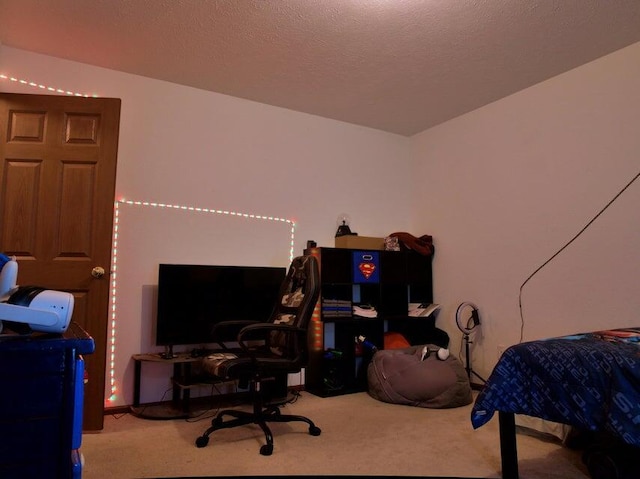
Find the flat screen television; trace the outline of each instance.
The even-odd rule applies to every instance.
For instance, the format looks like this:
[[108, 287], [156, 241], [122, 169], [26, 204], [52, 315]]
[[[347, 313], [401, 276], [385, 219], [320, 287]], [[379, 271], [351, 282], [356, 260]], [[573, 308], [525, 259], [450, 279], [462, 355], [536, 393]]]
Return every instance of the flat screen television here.
[[156, 345], [171, 348], [176, 345], [202, 345], [213, 342], [211, 331], [216, 323], [229, 320], [245, 320], [267, 321], [275, 305], [280, 286], [286, 274], [286, 268], [281, 267], [196, 265], [176, 264], [160, 264], [158, 278], [156, 333]]

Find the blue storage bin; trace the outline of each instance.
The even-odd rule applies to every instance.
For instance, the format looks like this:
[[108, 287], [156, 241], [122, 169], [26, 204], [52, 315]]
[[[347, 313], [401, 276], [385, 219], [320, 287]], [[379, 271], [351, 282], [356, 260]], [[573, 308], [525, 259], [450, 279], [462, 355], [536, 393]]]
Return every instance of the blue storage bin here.
[[81, 355], [94, 353], [95, 345], [93, 339], [73, 322], [69, 329], [64, 335], [35, 333], [29, 336], [0, 335], [0, 388], [6, 394], [0, 395], [0, 478], [80, 479], [82, 471], [79, 449], [82, 438], [82, 408], [84, 385], [84, 364]]
[[357, 283], [361, 284], [366, 283], [380, 283], [380, 261], [379, 252], [375, 251], [354, 251], [352, 256], [353, 266], [353, 283]]

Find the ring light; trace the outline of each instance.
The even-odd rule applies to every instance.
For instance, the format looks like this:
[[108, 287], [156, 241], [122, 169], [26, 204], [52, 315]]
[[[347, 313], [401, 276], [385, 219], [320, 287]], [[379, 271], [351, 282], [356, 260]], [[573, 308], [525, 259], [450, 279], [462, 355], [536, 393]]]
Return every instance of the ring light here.
[[[463, 334], [463, 338], [465, 345], [465, 352], [466, 364], [465, 369], [470, 382], [472, 375], [479, 379], [484, 383], [487, 381], [484, 379], [473, 370], [471, 364], [470, 345], [472, 342], [470, 338], [470, 334], [474, 329], [480, 325], [480, 321], [477, 306], [470, 302], [463, 302], [458, 307], [456, 311], [456, 324], [457, 326]], [[467, 308], [471, 308], [471, 317], [467, 319], [464, 325], [461, 319], [462, 313]]]
[[[480, 323], [477, 306], [470, 302], [462, 302], [458, 307], [456, 311], [456, 324], [460, 331], [467, 335], [471, 333]], [[465, 324], [462, 324], [461, 317], [462, 311], [467, 307], [473, 308], [472, 309], [471, 315], [472, 323], [470, 326], [469, 321], [468, 319]]]

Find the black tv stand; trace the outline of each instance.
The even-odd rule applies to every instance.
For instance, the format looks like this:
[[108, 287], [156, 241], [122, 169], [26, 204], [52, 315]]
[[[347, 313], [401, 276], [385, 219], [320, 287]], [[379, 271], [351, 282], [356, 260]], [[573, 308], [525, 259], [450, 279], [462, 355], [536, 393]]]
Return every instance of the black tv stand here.
[[[192, 366], [201, 362], [203, 357], [216, 350], [198, 348], [190, 352], [175, 353], [173, 358], [165, 358], [165, 353], [133, 354], [132, 358], [134, 362], [134, 392], [133, 403], [130, 408], [131, 412], [136, 416], [147, 419], [185, 419], [193, 417], [194, 413], [191, 409], [191, 389], [202, 385], [219, 384], [227, 381], [193, 373]], [[140, 404], [140, 398], [142, 367], [144, 362], [167, 363], [172, 364], [172, 381], [173, 387], [171, 404]], [[283, 398], [287, 398], [288, 389], [287, 374], [284, 373], [270, 381], [266, 381], [263, 385], [263, 395], [265, 402], [277, 402]], [[196, 355], [193, 351], [197, 352], [201, 355]]]
[[[188, 353], [179, 353], [173, 354], [171, 350], [161, 353], [135, 354], [131, 357], [134, 361], [134, 395], [131, 410], [136, 416], [152, 419], [168, 419], [187, 418], [191, 416], [190, 405], [190, 389], [200, 383], [195, 381], [190, 367], [202, 359], [193, 357]], [[142, 365], [145, 362], [156, 362], [171, 363], [173, 367], [172, 376], [173, 388], [171, 410], [163, 410], [157, 415], [152, 407], [140, 405], [140, 397]], [[167, 353], [172, 353], [173, 357], [169, 358]]]

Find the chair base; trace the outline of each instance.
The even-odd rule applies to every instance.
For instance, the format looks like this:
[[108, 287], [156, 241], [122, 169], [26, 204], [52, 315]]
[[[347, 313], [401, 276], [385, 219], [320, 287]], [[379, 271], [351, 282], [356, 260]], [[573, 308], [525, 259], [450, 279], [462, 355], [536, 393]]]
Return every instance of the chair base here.
[[[271, 431], [267, 424], [269, 422], [291, 422], [295, 421], [304, 422], [309, 425], [309, 434], [313, 436], [319, 436], [322, 430], [314, 424], [310, 419], [305, 416], [281, 414], [280, 406], [269, 406], [263, 409], [261, 408], [256, 412], [252, 412], [233, 410], [226, 410], [220, 411], [212, 421], [211, 425], [201, 436], [197, 438], [195, 443], [198, 448], [202, 448], [208, 445], [210, 434], [217, 430], [250, 424], [255, 424], [259, 425], [265, 434], [266, 444], [262, 445], [260, 449], [260, 454], [267, 456], [271, 455], [273, 451], [273, 436]], [[225, 416], [232, 418], [226, 421], [224, 421]]]

